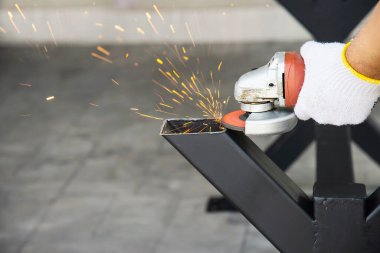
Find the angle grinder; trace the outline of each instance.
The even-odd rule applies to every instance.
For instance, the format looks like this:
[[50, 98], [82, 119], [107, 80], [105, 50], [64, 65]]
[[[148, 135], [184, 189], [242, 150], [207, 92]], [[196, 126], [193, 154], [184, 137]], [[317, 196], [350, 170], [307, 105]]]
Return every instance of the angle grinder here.
[[235, 85], [234, 94], [235, 99], [240, 103], [241, 110], [234, 111], [227, 114], [223, 117], [222, 122], [226, 128], [238, 131], [243, 131], [247, 135], [271, 135], [284, 133], [292, 130], [296, 125], [298, 120], [293, 111], [296, 102], [304, 81], [305, 69], [303, 58], [297, 52], [277, 52], [270, 61], [266, 65], [248, 72], [239, 78]]

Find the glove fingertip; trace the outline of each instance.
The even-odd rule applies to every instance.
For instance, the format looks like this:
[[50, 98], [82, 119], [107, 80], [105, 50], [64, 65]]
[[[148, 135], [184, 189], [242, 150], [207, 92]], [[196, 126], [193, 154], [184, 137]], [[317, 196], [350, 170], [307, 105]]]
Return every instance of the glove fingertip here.
[[299, 118], [301, 120], [305, 121], [310, 119], [311, 118], [308, 113], [307, 113], [298, 107], [296, 106], [294, 110], [295, 113], [298, 119]]
[[314, 41], [309, 41], [305, 43], [301, 46], [300, 52], [302, 56], [303, 55], [310, 53], [308, 52], [312, 52], [319, 43], [318, 43]]

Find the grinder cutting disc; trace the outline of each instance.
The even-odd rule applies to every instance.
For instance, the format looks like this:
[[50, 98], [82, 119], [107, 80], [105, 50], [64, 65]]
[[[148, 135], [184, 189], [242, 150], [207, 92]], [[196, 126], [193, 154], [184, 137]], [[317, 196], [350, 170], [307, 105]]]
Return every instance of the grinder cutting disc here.
[[245, 127], [245, 122], [249, 115], [249, 114], [244, 111], [240, 110], [238, 110], [229, 113], [223, 116], [222, 121], [223, 126], [224, 126], [229, 129], [237, 131], [243, 131], [244, 133]]
[[279, 108], [277, 109], [260, 113], [248, 113], [242, 110], [234, 111], [225, 115], [222, 120], [222, 123], [226, 128], [237, 131], [243, 131], [247, 135], [251, 135], [255, 136], [260, 135], [273, 135], [280, 134], [291, 131], [295, 127], [297, 123], [297, 118], [294, 113], [290, 110], [285, 108]]

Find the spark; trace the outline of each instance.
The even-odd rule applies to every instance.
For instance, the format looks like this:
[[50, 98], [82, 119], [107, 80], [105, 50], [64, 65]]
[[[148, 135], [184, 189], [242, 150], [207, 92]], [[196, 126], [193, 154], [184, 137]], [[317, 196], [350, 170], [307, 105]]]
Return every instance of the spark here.
[[165, 23], [164, 17], [163, 17], [158, 8], [154, 3], [153, 7], [159, 16], [163, 23]]
[[25, 21], [26, 19], [26, 18], [24, 14], [21, 9], [17, 3], [15, 3], [15, 6], [20, 14]]
[[57, 46], [57, 43], [52, 29], [49, 21], [46, 21], [48, 28], [52, 38], [55, 45]]
[[121, 85], [116, 81], [117, 80], [112, 79], [111, 79], [113, 83], [119, 86]]
[[138, 30], [136, 31], [143, 35], [145, 34], [144, 30], [142, 28], [138, 27], [137, 28], [136, 30]]
[[185, 55], [187, 52], [185, 48], [185, 47], [182, 46], [182, 50]]
[[183, 56], [183, 59], [186, 61], [190, 60], [189, 59], [189, 57], [187, 56]]
[[178, 78], [180, 78], [180, 76], [174, 69], [173, 72], [177, 77]]
[[32, 87], [32, 85], [27, 83], [19, 83], [20, 86], [28, 87]]
[[154, 83], [158, 85], [169, 93], [172, 93], [172, 91], [162, 84], [156, 81], [157, 80], [152, 80], [153, 82]]
[[156, 61], [158, 63], [161, 65], [163, 64], [163, 61], [159, 58], [157, 58]]
[[139, 109], [137, 108], [130, 108], [131, 111], [139, 111]]
[[175, 33], [175, 30], [173, 25], [171, 24], [170, 23], [170, 28], [173, 34]]
[[96, 21], [95, 26], [100, 27], [101, 27], [105, 26], [101, 23], [97, 22]]
[[28, 114], [20, 114], [21, 117], [30, 117], [33, 115], [30, 113]]
[[107, 58], [104, 57], [96, 53], [92, 52], [91, 55], [92, 56], [98, 59], [106, 62], [112, 64], [113, 62]]
[[218, 66], [218, 72], [220, 72], [223, 62], [224, 61], [221, 61]]
[[7, 33], [5, 29], [4, 28], [0, 26], [0, 32], [5, 33], [3, 34]]
[[194, 47], [196, 47], [195, 44], [195, 43], [192, 36], [189, 26], [187, 22], [185, 22], [185, 24], [186, 28], [191, 40]]
[[172, 101], [178, 104], [181, 104], [181, 102], [180, 102], [176, 99], [173, 98]]
[[46, 101], [50, 101], [55, 99], [55, 96], [48, 96], [50, 97], [46, 97]]
[[122, 27], [118, 25], [114, 25], [114, 28], [117, 30], [121, 32], [125, 32], [125, 29]]
[[12, 25], [18, 34], [19, 32], [20, 34], [20, 31], [16, 24], [15, 23], [13, 19], [13, 15], [9, 10], [8, 13], [9, 19]]
[[126, 60], [127, 58], [128, 60], [129, 55], [127, 52], [125, 55]]
[[96, 46], [98, 47], [96, 49], [104, 54], [108, 56], [110, 56], [110, 52], [104, 48], [100, 46]]
[[175, 108], [171, 106], [161, 102], [160, 104], [159, 102], [159, 105], [172, 109], [173, 109]]
[[91, 102], [88, 104], [95, 107], [99, 107], [99, 105]]
[[31, 25], [34, 32], [37, 32], [37, 29], [34, 23], [31, 24]]
[[159, 34], [156, 28], [152, 22], [151, 18], [152, 20], [152, 18], [150, 14], [148, 13], [150, 12], [146, 12], [146, 14], [147, 20], [150, 25], [151, 26], [153, 31], [158, 35]]
[[156, 117], [151, 115], [143, 114], [144, 113], [134, 112], [137, 114], [143, 117], [154, 119], [159, 120], [163, 120], [163, 118]]
[[182, 99], [184, 99], [184, 97], [175, 90], [172, 90], [173, 93]]

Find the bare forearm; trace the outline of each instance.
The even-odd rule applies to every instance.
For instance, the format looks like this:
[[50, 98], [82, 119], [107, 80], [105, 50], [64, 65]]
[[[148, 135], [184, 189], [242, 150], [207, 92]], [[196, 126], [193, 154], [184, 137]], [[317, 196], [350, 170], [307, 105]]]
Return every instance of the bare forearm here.
[[362, 28], [351, 44], [347, 51], [346, 56], [348, 61], [353, 68], [362, 74], [375, 79], [380, 79], [380, 1], [375, 8], [368, 21]]

